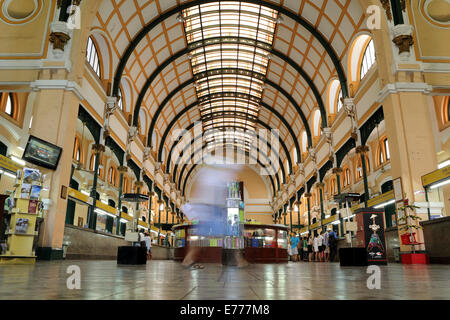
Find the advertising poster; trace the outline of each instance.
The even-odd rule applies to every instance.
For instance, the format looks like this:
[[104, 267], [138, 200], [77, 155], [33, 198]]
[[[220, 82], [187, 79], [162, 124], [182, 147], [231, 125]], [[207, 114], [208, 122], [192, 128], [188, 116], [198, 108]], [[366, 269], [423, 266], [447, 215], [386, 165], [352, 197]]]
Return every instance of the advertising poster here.
[[364, 237], [367, 254], [367, 258], [369, 265], [378, 264], [383, 265], [387, 264], [387, 258], [385, 236], [384, 229], [383, 212], [370, 212], [363, 214], [364, 232]]

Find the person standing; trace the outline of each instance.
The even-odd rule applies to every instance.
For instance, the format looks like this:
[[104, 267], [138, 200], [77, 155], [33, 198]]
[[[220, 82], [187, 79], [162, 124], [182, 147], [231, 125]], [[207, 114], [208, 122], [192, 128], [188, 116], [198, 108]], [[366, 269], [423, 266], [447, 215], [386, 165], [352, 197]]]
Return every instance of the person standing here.
[[329, 233], [328, 237], [329, 239], [330, 256], [329, 260], [330, 262], [334, 262], [336, 256], [337, 250], [337, 238], [336, 234], [332, 229]]
[[318, 258], [319, 262], [323, 262], [324, 260], [324, 249], [325, 251], [323, 240], [324, 242], [324, 238], [322, 234], [320, 232], [317, 238], [318, 238], [318, 250], [319, 248]]
[[322, 243], [322, 239], [318, 237], [320, 236], [318, 235], [314, 237], [313, 242], [313, 247], [314, 251], [313, 260], [316, 262], [320, 261], [320, 248]]
[[308, 239], [307, 237], [303, 237], [302, 243], [303, 249], [303, 255], [302, 260], [304, 261], [308, 261]]
[[324, 257], [324, 261], [327, 262], [329, 261], [329, 251], [330, 253], [329, 246], [329, 235], [328, 231], [326, 231], [323, 236], [324, 254], [323, 252]]
[[299, 235], [298, 237], [299, 241], [297, 246], [298, 248], [298, 261], [302, 261], [303, 259], [303, 238]]
[[291, 236], [290, 241], [291, 253], [293, 261], [293, 262], [297, 262], [298, 256], [298, 247], [299, 239], [296, 234], [295, 231]]
[[151, 238], [149, 233], [147, 232], [146, 231], [144, 239], [146, 243], [147, 252], [147, 256], [148, 260], [150, 260], [152, 259], [151, 242]]
[[314, 242], [313, 237], [311, 234], [309, 237], [308, 235], [308, 242], [307, 240], [308, 248], [308, 261], [311, 262], [312, 262], [313, 256], [313, 246]]

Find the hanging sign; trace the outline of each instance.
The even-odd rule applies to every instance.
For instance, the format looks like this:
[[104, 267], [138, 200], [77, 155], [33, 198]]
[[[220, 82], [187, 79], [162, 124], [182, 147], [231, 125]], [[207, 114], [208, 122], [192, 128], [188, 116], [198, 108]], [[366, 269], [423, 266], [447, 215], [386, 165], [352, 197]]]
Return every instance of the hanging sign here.
[[443, 168], [432, 172], [426, 175], [422, 176], [422, 184], [425, 188], [426, 187], [430, 185], [447, 179], [450, 178], [450, 165], [447, 166]]
[[7, 157], [0, 155], [0, 168], [4, 169], [13, 173], [16, 174], [18, 170], [22, 170], [24, 168], [12, 160]]
[[125, 193], [127, 194], [123, 194], [122, 199], [123, 201], [130, 202], [145, 202], [149, 200], [149, 195], [130, 193]]

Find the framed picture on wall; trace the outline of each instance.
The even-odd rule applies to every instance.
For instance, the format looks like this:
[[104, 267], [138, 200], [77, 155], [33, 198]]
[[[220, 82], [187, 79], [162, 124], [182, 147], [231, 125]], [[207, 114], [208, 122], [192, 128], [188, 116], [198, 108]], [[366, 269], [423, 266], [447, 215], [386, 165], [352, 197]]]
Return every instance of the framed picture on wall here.
[[396, 202], [395, 207], [396, 207], [397, 217], [398, 224], [401, 225], [406, 224], [406, 221], [399, 219], [401, 218], [405, 215], [404, 211], [398, 209], [402, 207], [403, 207], [404, 204], [403, 201], [398, 201], [400, 202]]
[[403, 191], [401, 177], [394, 179], [393, 182], [394, 197], [396, 202], [403, 201]]

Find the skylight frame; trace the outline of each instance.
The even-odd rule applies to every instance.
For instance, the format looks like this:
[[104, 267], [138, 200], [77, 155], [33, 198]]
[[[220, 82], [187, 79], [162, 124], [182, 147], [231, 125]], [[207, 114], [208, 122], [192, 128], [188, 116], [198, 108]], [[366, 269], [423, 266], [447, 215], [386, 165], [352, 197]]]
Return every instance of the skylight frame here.
[[272, 48], [278, 15], [278, 11], [256, 4], [231, 1], [219, 1], [217, 2], [197, 5], [182, 11], [186, 38], [190, 55], [191, 65], [194, 76], [195, 86], [200, 105], [200, 111], [204, 132], [216, 128], [234, 128], [242, 130], [255, 130], [260, 108], [263, 90]]

